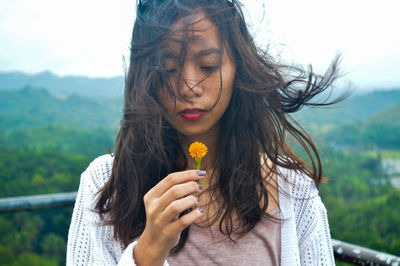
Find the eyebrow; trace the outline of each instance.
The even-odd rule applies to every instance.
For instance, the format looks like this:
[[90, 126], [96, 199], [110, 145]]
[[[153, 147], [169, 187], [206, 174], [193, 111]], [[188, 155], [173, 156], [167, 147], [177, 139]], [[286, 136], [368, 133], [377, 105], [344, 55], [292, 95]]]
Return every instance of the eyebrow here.
[[[222, 54], [222, 50], [219, 48], [210, 48], [202, 50], [201, 50], [194, 55], [193, 58], [194, 60], [199, 58], [202, 57], [207, 56], [213, 54]], [[178, 58], [179, 56], [179, 54], [171, 50], [166, 52], [165, 57], [169, 59], [172, 58]]]

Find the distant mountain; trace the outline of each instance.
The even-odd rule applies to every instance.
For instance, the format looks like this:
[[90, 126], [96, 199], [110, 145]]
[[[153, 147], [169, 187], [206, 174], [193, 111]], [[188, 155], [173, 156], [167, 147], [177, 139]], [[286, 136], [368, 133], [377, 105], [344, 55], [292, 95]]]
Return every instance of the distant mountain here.
[[6, 131], [17, 129], [28, 129], [46, 125], [66, 125], [89, 129], [104, 127], [113, 129], [118, 128], [122, 110], [122, 98], [96, 100], [84, 98], [77, 95], [71, 95], [58, 98], [50, 94], [44, 89], [33, 89], [28, 87], [18, 90], [0, 90], [0, 130]]
[[91, 98], [99, 98], [120, 97], [123, 95], [124, 85], [124, 80], [123, 76], [110, 78], [92, 78], [81, 76], [68, 76], [60, 77], [47, 71], [36, 74], [26, 74], [22, 72], [0, 72], [0, 90], [16, 90], [24, 87], [45, 88], [53, 95], [59, 96], [60, 95], [70, 95], [74, 94]]
[[302, 124], [313, 127], [336, 126], [352, 123], [359, 123], [365, 119], [385, 109], [400, 103], [400, 87], [399, 89], [380, 91], [376, 91], [365, 94], [356, 94], [351, 96], [347, 99], [333, 106], [322, 108], [304, 108], [294, 117]]
[[358, 122], [339, 125], [327, 132], [327, 133], [324, 137], [326, 141], [333, 143], [337, 146], [346, 147], [373, 148], [400, 149], [400, 103], [382, 110]]
[[[367, 124], [373, 124], [378, 125], [387, 124], [395, 126], [400, 126], [400, 103], [385, 109], [373, 115], [365, 120], [366, 125]], [[400, 139], [400, 134], [399, 137]]]

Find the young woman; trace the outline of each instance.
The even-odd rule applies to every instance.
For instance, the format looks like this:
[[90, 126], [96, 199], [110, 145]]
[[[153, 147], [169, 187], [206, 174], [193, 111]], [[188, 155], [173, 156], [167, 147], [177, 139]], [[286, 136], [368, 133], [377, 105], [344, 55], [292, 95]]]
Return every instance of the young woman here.
[[[319, 197], [317, 187], [321, 179], [321, 165], [315, 146], [308, 136], [288, 115], [307, 105], [320, 105], [312, 99], [327, 88], [336, 76], [336, 61], [325, 76], [289, 72], [299, 70], [277, 65], [268, 54], [258, 49], [247, 29], [239, 3], [235, 0], [148, 0], [138, 2], [136, 19], [133, 31], [130, 64], [126, 82], [124, 112], [114, 154], [98, 157], [82, 175], [68, 238], [67, 265], [302, 265], [334, 265], [326, 210]], [[202, 160], [200, 171], [196, 170], [196, 163], [189, 153], [188, 146], [197, 140], [208, 146], [208, 153]], [[309, 165], [297, 157], [288, 145], [288, 138], [295, 141], [309, 154]]]

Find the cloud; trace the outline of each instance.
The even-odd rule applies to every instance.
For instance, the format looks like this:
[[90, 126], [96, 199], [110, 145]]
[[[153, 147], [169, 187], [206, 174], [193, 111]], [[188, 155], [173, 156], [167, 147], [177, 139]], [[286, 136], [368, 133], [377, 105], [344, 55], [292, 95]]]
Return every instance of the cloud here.
[[[344, 0], [308, 0], [304, 1], [292, 0], [243, 0], [247, 17], [253, 24], [252, 30], [257, 34], [259, 42], [268, 44], [286, 60], [299, 62], [305, 65], [312, 63], [317, 70], [323, 71], [338, 52], [343, 54], [342, 68], [354, 82], [363, 86], [370, 84], [400, 84], [400, 78], [394, 72], [400, 68], [400, 36], [395, 29], [400, 23], [400, 19], [397, 15], [397, 0], [384, 0], [380, 2], [365, 0], [348, 1]], [[0, 70], [23, 70], [33, 72], [49, 69], [58, 74], [79, 74], [93, 76], [111, 76], [123, 74], [122, 55], [128, 56], [128, 50], [135, 10], [134, 1], [130, 0], [111, 1], [107, 0], [63, 1], [39, 0], [34, 1], [24, 0], [1, 0], [0, 5]]]
[[[312, 64], [317, 70], [324, 71], [336, 54], [342, 53], [342, 67], [344, 72], [348, 73], [347, 77], [359, 86], [392, 86], [396, 84], [400, 87], [400, 77], [394, 73], [400, 69], [400, 35], [396, 33], [396, 29], [400, 22], [398, 14], [398, 0], [371, 1], [354, 0], [350, 1], [342, 0], [329, 1], [325, 0], [290, 1], [286, 0], [268, 0], [266, 4], [267, 21], [264, 26], [268, 28], [262, 39], [271, 41], [285, 59], [292, 59], [305, 65]], [[257, 1], [247, 0], [256, 7]]]
[[62, 1], [39, 0], [35, 1], [19, 0], [7, 0], [0, 3], [0, 34], [2, 41], [0, 47], [2, 54], [0, 60], [0, 69], [26, 69], [34, 71], [48, 69], [61, 74], [84, 74], [98, 76], [122, 75], [122, 56], [127, 54], [133, 21], [133, 1], [100, 1], [90, 0], [80, 1], [76, 0]]

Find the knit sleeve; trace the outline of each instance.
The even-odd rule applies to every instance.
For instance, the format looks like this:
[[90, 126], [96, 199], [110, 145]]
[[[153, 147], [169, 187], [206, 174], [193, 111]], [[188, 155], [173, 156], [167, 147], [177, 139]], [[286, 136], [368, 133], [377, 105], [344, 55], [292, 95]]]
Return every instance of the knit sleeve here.
[[313, 180], [307, 177], [303, 177], [302, 180], [298, 181], [299, 184], [295, 190], [297, 190], [297, 196], [295, 200], [295, 209], [297, 233], [299, 244], [299, 248], [301, 265], [335, 265], [327, 215], [327, 211], [318, 194], [318, 191]]
[[306, 237], [302, 242], [300, 246], [300, 256], [302, 265], [335, 265], [328, 222], [327, 216], [327, 212], [325, 207], [318, 196], [318, 198], [314, 204], [315, 212], [315, 226], [311, 231], [311, 227], [309, 233]]
[[73, 213], [68, 237], [66, 265], [82, 266], [93, 265], [135, 265], [133, 257], [133, 251], [136, 241], [132, 242], [125, 250], [120, 242], [115, 239], [113, 235], [113, 230], [111, 226], [103, 225], [98, 214], [94, 210], [97, 192], [98, 192], [111, 175], [112, 159], [111, 155], [105, 155], [94, 160], [82, 175]]

